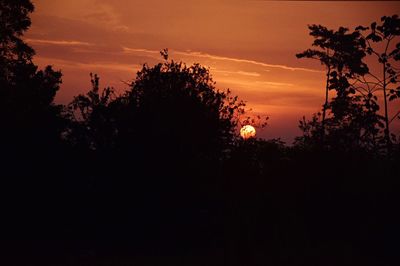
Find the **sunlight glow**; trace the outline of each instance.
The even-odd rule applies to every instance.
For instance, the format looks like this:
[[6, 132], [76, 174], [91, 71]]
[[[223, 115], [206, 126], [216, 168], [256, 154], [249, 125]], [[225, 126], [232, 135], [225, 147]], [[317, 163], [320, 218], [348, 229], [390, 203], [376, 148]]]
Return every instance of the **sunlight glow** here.
[[250, 125], [244, 125], [240, 130], [240, 134], [242, 138], [246, 140], [250, 138], [254, 138], [256, 135], [256, 131], [254, 127]]

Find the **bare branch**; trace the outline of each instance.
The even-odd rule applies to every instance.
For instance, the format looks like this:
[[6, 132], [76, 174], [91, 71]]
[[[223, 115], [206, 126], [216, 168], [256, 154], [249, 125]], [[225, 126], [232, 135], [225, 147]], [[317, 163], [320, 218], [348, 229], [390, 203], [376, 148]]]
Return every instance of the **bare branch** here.
[[396, 119], [399, 114], [400, 116], [400, 111], [398, 111], [392, 118], [389, 122], [390, 123], [391, 123]]

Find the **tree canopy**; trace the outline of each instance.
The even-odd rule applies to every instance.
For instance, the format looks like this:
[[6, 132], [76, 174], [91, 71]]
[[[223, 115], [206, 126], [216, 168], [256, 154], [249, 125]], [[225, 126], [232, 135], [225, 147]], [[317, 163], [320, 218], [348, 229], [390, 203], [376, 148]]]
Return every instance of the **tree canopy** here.
[[40, 154], [39, 157], [44, 156], [44, 151], [60, 142], [60, 136], [63, 130], [62, 107], [53, 103], [61, 82], [61, 73], [53, 70], [51, 66], [47, 66], [44, 70], [40, 70], [32, 61], [34, 50], [22, 40], [23, 33], [31, 26], [30, 14], [35, 9], [30, 0], [22, 1], [0, 1], [0, 12], [1, 16], [0, 23], [0, 115], [2, 126], [0, 136], [3, 152], [11, 163], [7, 163], [6, 173], [16, 174], [20, 171], [30, 171], [37, 162], [33, 159], [28, 167], [18, 169], [14, 164], [21, 153], [27, 155]]
[[[398, 76], [396, 62], [397, 46], [390, 52], [390, 43], [395, 41], [398, 35], [398, 17], [395, 15], [391, 17], [382, 16], [382, 26], [375, 22], [371, 24], [371, 28], [360, 26], [350, 33], [347, 28], [341, 27], [336, 31], [328, 29], [320, 25], [309, 25], [310, 33], [314, 38], [312, 45], [319, 49], [309, 49], [297, 55], [298, 58], [310, 58], [319, 60], [327, 69], [327, 75], [325, 93], [325, 101], [322, 111], [322, 118], [316, 114], [311, 122], [301, 121], [300, 127], [304, 132], [303, 137], [298, 138], [299, 143], [307, 140], [320, 147], [349, 150], [359, 149], [375, 153], [383, 153], [390, 154], [394, 137], [390, 135], [389, 125], [393, 120], [388, 117], [388, 102], [396, 98], [396, 87], [388, 88], [392, 84], [396, 84]], [[376, 57], [383, 68], [383, 76], [372, 72], [366, 63], [371, 57]], [[381, 43], [386, 47], [382, 53], [378, 52], [372, 43]], [[383, 113], [380, 112], [379, 98], [383, 101]], [[335, 91], [336, 96], [329, 96], [329, 91]], [[366, 30], [371, 30], [368, 35], [363, 34]], [[379, 92], [383, 94], [380, 98]]]

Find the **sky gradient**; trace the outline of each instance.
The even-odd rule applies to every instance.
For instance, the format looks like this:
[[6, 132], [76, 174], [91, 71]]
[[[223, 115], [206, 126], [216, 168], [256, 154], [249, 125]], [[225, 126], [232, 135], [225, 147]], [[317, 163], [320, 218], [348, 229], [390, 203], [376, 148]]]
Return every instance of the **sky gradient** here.
[[[72, 96], [88, 91], [90, 87], [90, 72], [99, 74], [102, 87], [111, 86], [122, 92], [126, 87], [125, 82], [131, 81], [144, 63], [151, 65], [161, 61], [159, 51], [168, 47], [171, 59], [184, 61], [188, 64], [197, 63], [209, 67], [219, 89], [229, 88], [243, 100], [247, 102], [247, 109], [252, 109], [251, 114], [262, 114], [270, 117], [269, 124], [258, 136], [268, 138], [280, 137], [290, 143], [301, 132], [297, 129], [298, 121], [304, 114], [308, 117], [320, 110], [323, 102], [325, 76], [323, 67], [313, 60], [297, 59], [294, 55], [308, 48], [313, 40], [308, 34], [307, 24], [321, 24], [330, 28], [345, 26], [353, 29], [359, 25], [368, 25], [382, 16], [400, 13], [400, 2], [357, 2], [247, 1], [225, 0], [203, 1], [142, 1], [120, 0], [116, 1], [96, 0], [34, 0], [36, 9], [32, 16], [32, 26], [24, 38], [33, 46], [37, 53], [34, 61], [41, 66], [52, 65], [63, 72], [63, 84], [56, 101], [66, 104], [72, 100]], [[399, 128], [394, 133], [399, 134]]]

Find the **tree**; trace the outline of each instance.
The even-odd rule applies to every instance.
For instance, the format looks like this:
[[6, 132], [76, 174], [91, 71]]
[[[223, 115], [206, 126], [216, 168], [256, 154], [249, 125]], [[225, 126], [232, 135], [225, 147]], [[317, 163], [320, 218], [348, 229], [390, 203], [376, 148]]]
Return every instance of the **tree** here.
[[[377, 99], [374, 95], [363, 92], [355, 85], [357, 81], [362, 79], [369, 69], [363, 60], [366, 55], [366, 43], [358, 30], [349, 33], [347, 28], [341, 27], [336, 31], [330, 30], [322, 26], [313, 25], [309, 27], [311, 31], [310, 35], [314, 36], [315, 40], [313, 44], [321, 49], [315, 50], [309, 49], [302, 53], [296, 56], [300, 58], [305, 57], [319, 60], [324, 65], [327, 67], [327, 77], [325, 89], [325, 102], [323, 109], [321, 121], [316, 115], [311, 122], [303, 120], [300, 126], [304, 133], [305, 139], [318, 139], [324, 145], [340, 147], [350, 149], [355, 146], [371, 149], [375, 149], [376, 137], [379, 131], [381, 117], [378, 114], [379, 106], [377, 103]], [[329, 102], [329, 90], [336, 91], [336, 96]], [[326, 118], [326, 112], [330, 111], [330, 117]], [[321, 130], [320, 134], [315, 130]]]
[[322, 65], [325, 65], [326, 69], [326, 76], [325, 97], [325, 101], [322, 107], [322, 133], [323, 135], [325, 130], [325, 126], [326, 110], [328, 109], [329, 91], [329, 81], [331, 70], [333, 66], [332, 45], [332, 41], [333, 31], [326, 28], [320, 25], [312, 25], [308, 27], [310, 31], [310, 35], [314, 37], [315, 39], [312, 45], [320, 48], [319, 50], [313, 49], [308, 49], [305, 51], [296, 55], [297, 58], [303, 58], [303, 57], [315, 59], [320, 61]]
[[[4, 236], [5, 241], [18, 250], [26, 254], [33, 253], [34, 248], [39, 246], [44, 247], [44, 241], [39, 239], [47, 239], [57, 231], [57, 238], [61, 232], [54, 229], [61, 224], [54, 223], [50, 224], [46, 222], [56, 217], [60, 217], [66, 212], [63, 204], [67, 201], [61, 186], [64, 174], [64, 148], [61, 138], [65, 123], [62, 111], [63, 107], [54, 103], [54, 99], [61, 83], [61, 73], [48, 66], [41, 70], [33, 63], [34, 50], [21, 38], [32, 22], [29, 17], [34, 8], [30, 0], [0, 0], [0, 147], [1, 159], [0, 164], [5, 190], [4, 197], [7, 201], [7, 207], [3, 216], [7, 232]], [[41, 233], [41, 237], [37, 237], [36, 231]]]
[[160, 63], [152, 67], [146, 65], [138, 72], [135, 81], [131, 84], [131, 89], [125, 96], [128, 108], [136, 110], [137, 125], [145, 127], [146, 131], [136, 130], [139, 138], [150, 139], [158, 138], [163, 142], [171, 144], [177, 149], [189, 149], [197, 155], [217, 156], [231, 145], [236, 133], [237, 115], [242, 112], [243, 103], [238, 101], [238, 96], [231, 96], [230, 90], [220, 91], [215, 88], [215, 84], [208, 69], [198, 64], [188, 66], [181, 62], [169, 61], [166, 49], [162, 54], [165, 59], [165, 63]]
[[208, 69], [197, 64], [191, 66], [168, 59], [168, 53], [166, 49], [161, 53], [165, 61], [153, 66], [144, 65], [130, 85], [129, 89], [122, 95], [116, 96], [110, 87], [99, 92], [98, 76], [92, 76], [92, 90], [85, 95], [78, 95], [70, 105], [76, 126], [72, 130], [70, 139], [76, 143], [80, 141], [85, 146], [102, 154], [106, 150], [116, 153], [125, 158], [136, 158], [144, 164], [150, 162], [164, 164], [166, 168], [172, 165], [183, 164], [181, 160], [192, 163], [209, 162], [219, 162], [229, 150], [237, 137], [237, 128], [239, 121], [239, 117], [243, 112], [244, 103], [238, 100], [238, 96], [232, 96], [230, 90], [222, 91], [215, 89], [215, 84]]
[[[204, 155], [216, 156], [229, 147], [234, 139], [237, 122], [234, 117], [241, 111], [243, 103], [239, 102], [237, 97], [232, 97], [229, 90], [225, 92], [216, 90], [215, 83], [207, 69], [198, 64], [187, 66], [181, 62], [168, 61], [168, 54], [166, 50], [162, 54], [166, 61], [153, 67], [145, 66], [139, 71], [136, 79], [132, 84], [132, 90], [126, 95], [130, 105], [137, 107], [140, 124], [146, 125], [147, 132], [137, 132], [141, 135], [149, 134], [152, 139], [157, 138], [174, 146], [186, 149], [190, 147], [191, 152]], [[140, 136], [146, 138], [148, 136]]]
[[[165, 224], [169, 221], [184, 221], [184, 227], [174, 223], [167, 231], [172, 230], [176, 239], [186, 236], [184, 228], [199, 224], [198, 215], [205, 208], [213, 211], [221, 206], [216, 201], [222, 197], [218, 190], [222, 181], [221, 170], [223, 166], [222, 162], [232, 150], [236, 136], [236, 126], [244, 104], [228, 91], [217, 90], [208, 69], [198, 64], [188, 66], [181, 62], [176, 62], [168, 58], [168, 54], [165, 49], [162, 53], [164, 60], [154, 66], [144, 65], [126, 91], [120, 95], [115, 95], [111, 88], [99, 89], [99, 78], [92, 74], [92, 88], [88, 93], [77, 96], [70, 105], [71, 116], [73, 121], [66, 137], [78, 150], [83, 161], [83, 166], [77, 174], [86, 173], [78, 180], [79, 184], [89, 176], [95, 181], [97, 191], [108, 191], [107, 203], [98, 208], [109, 217], [113, 217], [109, 221], [114, 227], [123, 228], [120, 233], [125, 238], [141, 240], [140, 235], [131, 233], [140, 229], [147, 242], [153, 230], [158, 230], [162, 234], [166, 233]], [[156, 240], [148, 242], [158, 246], [160, 239], [158, 235]], [[166, 216], [165, 222], [159, 219], [160, 215]], [[201, 220], [202, 226], [206, 223], [212, 224], [208, 221]]]
[[81, 94], [75, 97], [68, 107], [69, 115], [72, 121], [68, 130], [66, 136], [71, 145], [75, 146], [77, 145], [84, 149], [95, 150], [109, 150], [113, 148], [115, 140], [115, 125], [111, 122], [112, 110], [111, 105], [115, 102], [116, 96], [113, 88], [107, 87], [100, 92], [99, 85], [100, 78], [97, 75], [90, 73], [92, 89], [85, 95]]
[[308, 58], [315, 59], [321, 62], [321, 64], [326, 66], [326, 73], [325, 100], [322, 111], [322, 132], [321, 137], [323, 140], [325, 133], [326, 113], [329, 107], [328, 103], [329, 99], [329, 90], [338, 89], [332, 86], [332, 78], [337, 77], [337, 73], [342, 77], [344, 72], [347, 72], [347, 78], [355, 74], [362, 74], [368, 71], [367, 65], [362, 62], [362, 58], [366, 55], [363, 51], [364, 43], [360, 40], [358, 32], [348, 33], [348, 29], [341, 27], [336, 31], [331, 30], [321, 25], [309, 25], [310, 34], [315, 39], [312, 45], [318, 47], [318, 49], [308, 49], [302, 53], [296, 54], [297, 58]]
[[315, 39], [312, 45], [321, 48], [317, 50], [315, 49], [308, 49], [305, 51], [296, 55], [297, 58], [305, 58], [303, 57], [319, 60], [321, 64], [326, 66], [326, 76], [325, 97], [325, 101], [323, 105], [322, 114], [322, 134], [324, 134], [325, 126], [326, 112], [328, 108], [329, 92], [329, 82], [331, 70], [333, 66], [332, 49], [332, 41], [333, 31], [326, 28], [320, 25], [311, 25], [309, 27], [310, 33]]
[[[29, 15], [35, 9], [30, 0], [20, 1], [0, 1], [0, 12], [1, 16], [0, 23], [0, 116], [2, 121], [1, 140], [3, 147], [3, 151], [10, 162], [9, 167], [12, 171], [21, 170], [25, 168], [16, 168], [12, 170], [12, 165], [24, 154], [28, 159], [20, 163], [28, 163], [32, 166], [35, 164], [28, 154], [40, 153], [44, 154], [45, 150], [50, 149], [60, 140], [60, 135], [63, 129], [62, 106], [54, 104], [54, 98], [61, 82], [61, 73], [53, 70], [49, 65], [42, 71], [33, 63], [34, 50], [22, 40], [23, 33], [29, 28], [31, 23]], [[30, 168], [26, 166], [25, 170], [29, 172]]]
[[389, 105], [388, 101], [392, 101], [400, 97], [400, 87], [396, 87], [400, 73], [400, 68], [396, 64], [400, 59], [400, 42], [394, 43], [399, 39], [400, 33], [400, 19], [397, 14], [392, 16], [383, 16], [381, 19], [381, 25], [376, 22], [371, 23], [370, 27], [359, 26], [355, 29], [361, 31], [368, 31], [366, 35], [363, 35], [363, 39], [367, 45], [366, 52], [374, 57], [380, 65], [382, 70], [379, 74], [368, 71], [367, 78], [358, 81], [360, 84], [364, 86], [363, 90], [370, 95], [374, 94], [377, 91], [383, 91], [384, 111], [384, 116], [385, 128], [384, 132], [386, 144], [389, 151], [390, 151], [392, 144], [390, 129], [390, 124], [398, 115], [400, 111], [392, 118], [389, 117]]
[[29, 15], [34, 9], [33, 4], [28, 0], [22, 1], [0, 1], [0, 12], [1, 16], [0, 25], [0, 80], [2, 87], [9, 85], [15, 84], [17, 76], [17, 74], [23, 73], [23, 71], [33, 71], [34, 67], [31, 61], [34, 54], [34, 50], [24, 42], [21, 38], [23, 34], [29, 27], [31, 23]]

